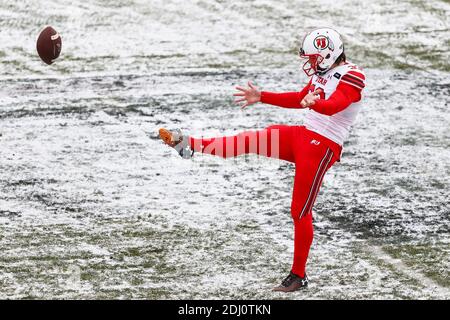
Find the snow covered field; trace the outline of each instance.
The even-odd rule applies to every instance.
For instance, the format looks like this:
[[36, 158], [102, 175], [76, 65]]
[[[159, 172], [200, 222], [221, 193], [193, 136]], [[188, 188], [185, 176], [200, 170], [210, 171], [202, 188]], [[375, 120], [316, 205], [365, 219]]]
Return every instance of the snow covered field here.
[[[317, 1], [312, 9], [309, 1], [280, 0], [240, 1], [199, 0], [195, 1], [104, 1], [98, 0], [14, 1], [0, 0], [0, 247], [0, 298], [50, 298], [223, 299], [449, 299], [450, 215], [450, 116], [448, 112], [450, 88], [450, 4], [445, 1]], [[265, 90], [296, 90], [307, 81], [296, 54], [302, 34], [311, 27], [333, 25], [345, 35], [347, 56], [367, 71], [366, 104], [346, 144], [341, 162], [328, 172], [315, 209], [315, 237], [309, 261], [310, 288], [285, 296], [270, 291], [289, 271], [292, 254], [292, 224], [289, 210], [294, 166], [285, 162], [253, 156], [224, 160], [202, 154], [185, 161], [156, 139], [159, 127], [180, 128], [191, 134], [210, 136], [281, 123], [302, 124], [302, 112], [257, 104], [242, 111], [233, 104], [234, 86], [252, 79]], [[40, 29], [48, 23], [60, 32], [63, 40], [62, 55], [53, 66], [42, 64], [35, 51], [35, 40]]]

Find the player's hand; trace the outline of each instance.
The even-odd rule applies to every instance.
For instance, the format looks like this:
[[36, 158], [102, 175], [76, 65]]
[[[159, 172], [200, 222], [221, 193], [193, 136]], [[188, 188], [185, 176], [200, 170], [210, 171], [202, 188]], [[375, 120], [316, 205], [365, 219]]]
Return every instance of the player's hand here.
[[235, 102], [237, 105], [241, 105], [242, 110], [243, 109], [248, 106], [261, 101], [261, 93], [257, 87], [255, 87], [249, 80], [248, 84], [248, 88], [243, 87], [239, 86], [236, 87], [237, 92], [233, 94], [236, 98]]
[[320, 93], [324, 91], [323, 90], [319, 88], [320, 89], [317, 89], [313, 92], [309, 93], [305, 96], [301, 102], [302, 107], [306, 108], [311, 106], [315, 104], [316, 100], [320, 99]]

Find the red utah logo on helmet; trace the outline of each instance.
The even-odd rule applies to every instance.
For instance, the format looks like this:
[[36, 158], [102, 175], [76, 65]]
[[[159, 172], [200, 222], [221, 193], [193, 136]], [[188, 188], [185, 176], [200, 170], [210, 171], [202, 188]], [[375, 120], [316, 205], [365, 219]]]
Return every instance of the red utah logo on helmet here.
[[317, 49], [321, 50], [326, 49], [329, 45], [329, 41], [328, 37], [321, 35], [314, 39], [314, 45]]

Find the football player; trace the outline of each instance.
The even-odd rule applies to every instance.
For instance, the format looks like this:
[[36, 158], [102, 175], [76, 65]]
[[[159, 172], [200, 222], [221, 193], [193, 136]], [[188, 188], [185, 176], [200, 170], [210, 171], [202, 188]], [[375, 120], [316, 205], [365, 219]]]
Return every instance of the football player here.
[[318, 28], [308, 33], [304, 38], [299, 52], [300, 58], [304, 59], [303, 70], [310, 79], [307, 85], [297, 92], [288, 92], [278, 93], [261, 91], [250, 82], [245, 87], [237, 85], [236, 100], [243, 108], [259, 102], [286, 108], [304, 109], [304, 125], [274, 125], [258, 131], [246, 131], [234, 136], [210, 138], [196, 138], [182, 135], [181, 131], [171, 131], [160, 128], [159, 135], [164, 142], [177, 150], [182, 157], [187, 158], [198, 152], [224, 157], [235, 157], [242, 154], [253, 153], [281, 159], [295, 163], [295, 175], [291, 206], [291, 214], [294, 224], [294, 256], [290, 274], [273, 291], [291, 292], [308, 286], [308, 280], [305, 269], [308, 256], [313, 237], [312, 209], [326, 172], [335, 162], [340, 160], [342, 147], [361, 107], [362, 95], [366, 80], [363, 71], [346, 59], [343, 41], [340, 34], [332, 28]]

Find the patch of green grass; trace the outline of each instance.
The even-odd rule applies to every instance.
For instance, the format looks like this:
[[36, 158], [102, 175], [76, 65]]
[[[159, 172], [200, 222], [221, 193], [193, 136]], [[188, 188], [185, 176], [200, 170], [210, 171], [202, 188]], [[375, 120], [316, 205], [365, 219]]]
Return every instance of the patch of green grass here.
[[139, 248], [128, 248], [126, 251], [126, 255], [131, 257], [140, 256], [141, 254], [141, 252]]
[[95, 273], [91, 271], [87, 271], [89, 272], [82, 272], [80, 276], [80, 280], [82, 281], [93, 282], [91, 281], [98, 277], [99, 276]]
[[165, 299], [170, 298], [170, 296], [171, 292], [168, 290], [164, 288], [152, 288], [150, 289], [145, 289], [143, 292], [145, 299], [151, 299], [149, 300], [156, 299]]
[[400, 259], [408, 266], [414, 269], [420, 270], [425, 275], [440, 285], [445, 287], [450, 288], [450, 281], [448, 267], [448, 252], [444, 249], [446, 244], [435, 245], [437, 244], [419, 244], [415, 245], [411, 244], [406, 244], [404, 245], [388, 246], [383, 249], [394, 258]]

